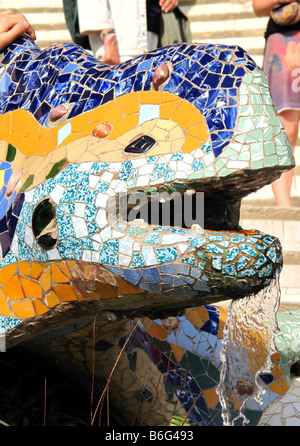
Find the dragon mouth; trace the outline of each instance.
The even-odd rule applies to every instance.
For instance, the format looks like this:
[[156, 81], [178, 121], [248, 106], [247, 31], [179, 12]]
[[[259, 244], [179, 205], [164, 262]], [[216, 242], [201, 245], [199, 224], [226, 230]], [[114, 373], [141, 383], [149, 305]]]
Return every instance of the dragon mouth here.
[[237, 178], [220, 180], [214, 184], [210, 182], [197, 183], [193, 182], [182, 184], [175, 183], [158, 188], [136, 191], [131, 195], [135, 198], [131, 199], [129, 194], [125, 197], [126, 214], [119, 208], [119, 218], [124, 219], [129, 222], [137, 219], [141, 219], [148, 224], [156, 226], [166, 224], [173, 227], [191, 228], [192, 224], [196, 224], [206, 230], [220, 231], [233, 230], [239, 231], [243, 229], [240, 225], [240, 208], [242, 199], [247, 195], [276, 180], [283, 173], [279, 170], [274, 170], [268, 175], [265, 171], [257, 172], [255, 176], [250, 172], [245, 172]]
[[[274, 277], [280, 273], [282, 266], [282, 253], [280, 241], [275, 237], [255, 229], [242, 228], [239, 221], [241, 201], [244, 196], [277, 178], [282, 172], [274, 170], [266, 173], [253, 175], [244, 172], [238, 179], [220, 181], [212, 186], [207, 183], [197, 184], [193, 182], [184, 185], [173, 184], [154, 191], [137, 191], [135, 197], [141, 202], [137, 205], [128, 205], [131, 196], [126, 197], [127, 202], [126, 215], [119, 210], [119, 228], [128, 233], [135, 234], [135, 242], [143, 247], [136, 255], [143, 254], [148, 250], [155, 253], [159, 263], [128, 264], [121, 268], [123, 272], [132, 271], [131, 280], [135, 275], [133, 271], [140, 268], [142, 280], [135, 283], [140, 286], [144, 279], [142, 287], [149, 293], [163, 293], [167, 302], [166, 296], [183, 296], [187, 299], [193, 299], [192, 305], [215, 302], [220, 300], [241, 298], [258, 291], [268, 285]], [[107, 266], [111, 271], [119, 275], [116, 267]], [[158, 272], [155, 280], [151, 273], [154, 269]], [[166, 195], [166, 187], [173, 192]], [[187, 214], [190, 217], [186, 223]], [[200, 202], [200, 209], [196, 210]], [[162, 253], [159, 258], [158, 252]]]

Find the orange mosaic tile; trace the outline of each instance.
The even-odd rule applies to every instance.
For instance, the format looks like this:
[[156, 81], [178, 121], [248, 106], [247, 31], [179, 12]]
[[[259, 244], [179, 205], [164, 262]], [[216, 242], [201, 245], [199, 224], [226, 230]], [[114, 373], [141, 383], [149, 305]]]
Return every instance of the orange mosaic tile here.
[[60, 302], [60, 301], [57, 296], [53, 290], [52, 289], [49, 293], [45, 294], [44, 301], [48, 308], [52, 308], [59, 304]]
[[48, 312], [49, 310], [41, 301], [35, 300], [31, 303], [33, 303], [34, 310], [37, 316], [40, 316]]
[[70, 285], [66, 284], [61, 284], [63, 285], [53, 285], [53, 289], [56, 294], [60, 300], [62, 302], [66, 302], [75, 301], [78, 299], [77, 298], [75, 294]]
[[42, 297], [42, 288], [40, 284], [34, 280], [29, 278], [23, 277], [20, 278], [23, 289], [25, 293], [28, 298], [36, 298], [41, 299]]
[[149, 334], [152, 336], [156, 337], [158, 339], [163, 340], [167, 338], [168, 336], [168, 330], [163, 327], [159, 325], [154, 322], [152, 322], [152, 324], [148, 327], [147, 332]]
[[130, 283], [119, 277], [116, 277], [117, 282], [119, 290], [119, 294], [121, 295], [130, 294], [135, 294], [144, 293], [146, 292], [142, 289]]
[[138, 92], [134, 92], [123, 96], [121, 96], [116, 99], [116, 102], [123, 112], [125, 114], [129, 114], [138, 113], [140, 108], [140, 99], [139, 94]]
[[13, 264], [11, 264], [6, 266], [5, 267], [5, 268], [0, 269], [0, 285], [2, 285], [2, 286], [8, 282], [15, 273], [16, 275], [17, 270], [17, 266]]
[[203, 388], [202, 393], [206, 401], [208, 409], [209, 408], [214, 408], [217, 404], [219, 400], [218, 394], [214, 388], [210, 388], [212, 389], [204, 389]]
[[140, 94], [140, 104], [160, 104], [162, 99], [163, 93], [154, 91], [141, 91]]
[[58, 266], [54, 263], [51, 264], [52, 283], [69, 283], [70, 279], [66, 274], [62, 273], [62, 272]]
[[44, 291], [48, 290], [50, 288], [51, 284], [51, 276], [50, 265], [42, 274], [39, 279], [42, 287]]
[[32, 302], [27, 300], [28, 301], [21, 302], [17, 302], [11, 303], [11, 307], [13, 312], [15, 313], [16, 317], [21, 319], [32, 318], [36, 315], [35, 314], [34, 308]]
[[31, 276], [36, 279], [40, 279], [41, 275], [42, 275], [44, 270], [42, 266], [40, 264], [33, 262], [32, 261], [30, 265], [31, 267]]
[[181, 361], [182, 358], [185, 352], [185, 349], [174, 344], [171, 344], [171, 348], [173, 353], [175, 357], [178, 362]]
[[0, 291], [0, 314], [4, 316], [14, 317], [15, 316], [13, 312], [9, 309], [8, 304], [6, 299]]
[[19, 278], [18, 276], [13, 276], [2, 288], [1, 290], [6, 299], [10, 302], [13, 301], [17, 301], [21, 300], [26, 299], [26, 295]]
[[110, 285], [104, 283], [97, 280], [95, 282], [96, 285], [101, 298], [103, 299], [108, 298], [114, 297], [118, 297], [118, 292], [115, 288]]

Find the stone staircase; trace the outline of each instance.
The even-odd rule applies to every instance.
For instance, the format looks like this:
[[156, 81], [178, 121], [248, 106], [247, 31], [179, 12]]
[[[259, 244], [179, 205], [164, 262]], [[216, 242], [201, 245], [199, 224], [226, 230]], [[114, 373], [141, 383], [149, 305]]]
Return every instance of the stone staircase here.
[[[284, 266], [281, 278], [282, 301], [299, 308], [300, 302], [300, 139], [299, 139], [295, 155], [297, 166], [294, 170], [294, 178], [292, 194], [294, 206], [290, 209], [280, 209], [275, 207], [271, 186], [267, 186], [243, 199], [241, 214], [241, 223], [245, 229], [256, 228], [279, 237], [283, 245], [284, 259]], [[264, 32], [267, 21], [266, 17], [259, 18], [254, 15], [251, 0], [179, 0], [183, 12], [190, 18], [193, 37], [194, 42], [236, 44], [241, 46], [249, 53], [259, 66], [262, 65], [264, 45]], [[34, 26], [37, 34], [37, 44], [43, 48], [57, 41], [70, 42], [71, 38], [66, 26], [63, 11], [62, 0], [0, 0], [0, 9], [11, 9], [23, 13]]]

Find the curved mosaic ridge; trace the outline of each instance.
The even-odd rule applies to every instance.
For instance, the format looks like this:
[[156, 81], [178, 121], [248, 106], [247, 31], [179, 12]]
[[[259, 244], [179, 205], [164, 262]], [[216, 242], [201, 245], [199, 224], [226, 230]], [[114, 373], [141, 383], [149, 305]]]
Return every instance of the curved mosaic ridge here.
[[[153, 320], [148, 317], [132, 320], [107, 321], [99, 315], [97, 319], [74, 332], [66, 333], [62, 336], [49, 335], [39, 340], [40, 352], [47, 350], [57, 363], [66, 363], [79, 382], [89, 382], [93, 367], [97, 372], [97, 382], [105, 382], [109, 376], [111, 388], [118, 388], [118, 392], [110, 392], [110, 404], [125, 422], [126, 425], [139, 425], [143, 421], [145, 425], [169, 425], [171, 420], [178, 416], [181, 424], [200, 426], [223, 426], [222, 410], [217, 391], [220, 380], [221, 362], [220, 354], [224, 337], [224, 329], [228, 315], [227, 309], [209, 305], [188, 309], [180, 316]], [[261, 404], [254, 400], [253, 387], [247, 381], [237, 380], [236, 395], [232, 402], [233, 415], [237, 417], [236, 425], [242, 425], [243, 419], [240, 415], [239, 397], [243, 396], [250, 397], [242, 411], [251, 425], [257, 425], [260, 419], [264, 419], [266, 414], [271, 413], [272, 404], [279, 402], [278, 398], [284, 396], [290, 387], [290, 368], [299, 358], [299, 311], [278, 313], [279, 331], [275, 338], [278, 351], [272, 354], [270, 372], [260, 372], [257, 378], [260, 386], [264, 389]], [[249, 331], [253, 344], [257, 346], [256, 356], [264, 355], [264, 343], [258, 332], [253, 332], [250, 327]], [[112, 367], [118, 359], [118, 367], [111, 376]], [[275, 419], [281, 412], [277, 409]]]
[[[237, 216], [240, 198], [275, 179], [284, 171], [293, 167], [294, 163], [288, 140], [271, 100], [265, 77], [245, 51], [238, 47], [221, 45], [181, 44], [159, 49], [112, 68], [103, 64], [73, 44], [57, 44], [43, 51], [26, 38], [17, 41], [2, 53], [0, 68], [0, 151], [3, 162], [0, 166], [3, 180], [0, 205], [1, 249], [0, 313], [19, 320], [43, 315], [65, 301], [97, 301], [106, 306], [135, 309], [139, 298], [147, 306], [155, 300], [156, 306], [181, 305], [188, 299], [199, 305], [204, 297], [213, 300], [239, 297], [265, 285], [282, 267], [281, 243], [275, 238], [257, 231], [244, 231], [239, 228]], [[205, 192], [213, 221], [226, 223], [225, 228], [210, 229], [149, 225], [144, 222], [109, 221], [109, 198], [141, 191], [148, 195], [164, 192]]]

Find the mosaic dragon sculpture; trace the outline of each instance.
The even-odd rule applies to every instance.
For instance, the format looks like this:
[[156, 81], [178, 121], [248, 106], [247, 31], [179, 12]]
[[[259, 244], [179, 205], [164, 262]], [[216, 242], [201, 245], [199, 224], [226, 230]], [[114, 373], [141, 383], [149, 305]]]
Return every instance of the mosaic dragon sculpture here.
[[[53, 338], [56, 352], [60, 351], [56, 337], [82, 327], [97, 313], [102, 342], [107, 334], [107, 321], [121, 326], [136, 317], [164, 318], [190, 307], [215, 303], [225, 299], [237, 299], [264, 288], [282, 269], [282, 255], [279, 239], [256, 230], [244, 230], [239, 225], [239, 210], [242, 197], [270, 183], [295, 165], [287, 137], [272, 103], [265, 76], [245, 51], [236, 46], [193, 44], [180, 44], [156, 50], [112, 68], [100, 62], [74, 44], [57, 44], [43, 50], [25, 36], [2, 51], [0, 67], [0, 186], [0, 309], [2, 330], [6, 333], [7, 347], [46, 336], [48, 340]], [[157, 222], [122, 218], [110, 219], [110, 202], [121, 195], [128, 196], [136, 192], [148, 197], [150, 212], [153, 197], [176, 192], [185, 197], [204, 192], [204, 224], [190, 227], [162, 225]]]

